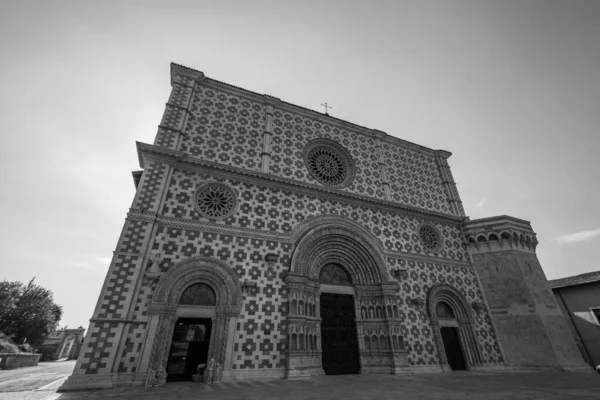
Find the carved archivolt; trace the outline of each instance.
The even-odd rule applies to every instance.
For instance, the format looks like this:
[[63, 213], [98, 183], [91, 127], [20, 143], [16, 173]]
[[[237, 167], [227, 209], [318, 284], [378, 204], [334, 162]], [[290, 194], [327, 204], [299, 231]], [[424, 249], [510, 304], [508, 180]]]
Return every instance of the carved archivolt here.
[[164, 274], [161, 278], [154, 292], [152, 300], [153, 303], [163, 303], [178, 304], [180, 296], [186, 288], [195, 283], [203, 283], [209, 285], [215, 291], [216, 297], [216, 306], [240, 306], [242, 297], [241, 287], [237, 276], [233, 270], [224, 262], [210, 258], [204, 257], [194, 257], [185, 260], [177, 264]]
[[460, 340], [466, 363], [468, 368], [479, 367], [482, 363], [481, 349], [475, 335], [474, 326], [475, 322], [474, 317], [467, 301], [456, 288], [448, 284], [442, 283], [432, 286], [428, 293], [427, 302], [427, 311], [432, 325], [440, 359], [442, 365], [448, 365], [447, 359], [440, 329], [440, 318], [437, 312], [437, 307], [440, 302], [444, 303], [451, 308], [456, 320]]
[[388, 272], [382, 250], [376, 239], [368, 232], [358, 225], [344, 218], [335, 216], [322, 217], [319, 221], [311, 221], [307, 228], [313, 229], [302, 229], [304, 234], [299, 241], [292, 257], [290, 270], [294, 275], [306, 277], [313, 280], [318, 280], [320, 270], [325, 264], [332, 263], [342, 265], [351, 276], [352, 282], [356, 285], [376, 285], [391, 281], [391, 277]]
[[395, 373], [407, 365], [406, 352], [403, 339], [404, 329], [400, 316], [397, 293], [398, 283], [392, 280], [387, 268], [381, 244], [364, 228], [351, 220], [338, 216], [321, 216], [317, 219], [310, 219], [297, 229], [294, 236], [297, 244], [293, 254], [289, 271], [285, 279], [289, 289], [288, 339], [290, 344], [288, 355], [288, 376], [299, 376], [322, 373], [321, 364], [321, 328], [320, 297], [321, 283], [332, 284], [327, 280], [320, 282], [321, 269], [332, 264], [348, 273], [349, 279], [343, 281], [344, 286], [353, 286], [356, 317], [356, 331], [362, 369], [363, 373], [376, 372]]
[[156, 331], [150, 333], [154, 338], [149, 364], [151, 369], [165, 368], [174, 328], [177, 318], [177, 311], [182, 293], [190, 286], [199, 283], [207, 285], [213, 290], [216, 297], [209, 353], [209, 357], [213, 357], [224, 366], [223, 371], [228, 371], [231, 367], [231, 349], [227, 349], [228, 337], [232, 336], [230, 319], [238, 317], [241, 311], [242, 292], [236, 273], [225, 263], [214, 259], [203, 257], [193, 257], [177, 264], [162, 276], [154, 292], [149, 308], [149, 316], [157, 322], [151, 323]]

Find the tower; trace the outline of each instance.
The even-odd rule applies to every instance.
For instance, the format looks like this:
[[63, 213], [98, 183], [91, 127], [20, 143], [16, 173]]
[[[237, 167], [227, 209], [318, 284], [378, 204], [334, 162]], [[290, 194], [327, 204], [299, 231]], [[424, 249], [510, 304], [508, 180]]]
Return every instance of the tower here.
[[509, 216], [498, 216], [466, 222], [464, 231], [474, 266], [481, 280], [494, 322], [509, 365], [518, 368], [556, 368], [566, 370], [589, 370], [589, 366], [585, 364], [553, 295], [548, 286], [547, 280], [536, 255], [537, 238], [529, 222]]

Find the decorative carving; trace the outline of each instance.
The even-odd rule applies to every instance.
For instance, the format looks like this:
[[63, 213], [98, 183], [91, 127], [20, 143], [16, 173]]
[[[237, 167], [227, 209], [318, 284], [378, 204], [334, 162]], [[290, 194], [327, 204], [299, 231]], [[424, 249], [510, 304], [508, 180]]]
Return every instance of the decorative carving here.
[[478, 312], [486, 310], [485, 309], [485, 304], [480, 302], [472, 302], [471, 305], [474, 310], [474, 311]]
[[324, 185], [335, 188], [339, 188], [347, 186], [351, 183], [354, 177], [354, 164], [350, 155], [344, 148], [332, 140], [324, 139], [317, 139], [308, 143], [304, 151], [304, 161], [312, 177]]
[[279, 255], [274, 253], [269, 253], [265, 256], [265, 260], [269, 263], [273, 262], [274, 263], [278, 261], [279, 257]]
[[394, 270], [393, 269], [393, 274], [394, 278], [398, 281], [400, 281], [407, 278], [408, 276], [408, 271], [405, 269], [398, 268]]
[[152, 369], [148, 370], [145, 387], [160, 387], [166, 385], [167, 376], [167, 372], [162, 368]]
[[351, 285], [352, 283], [350, 278], [347, 272], [340, 266], [336, 264], [330, 263], [323, 266], [320, 272], [319, 279], [320, 282], [325, 284], [340, 285]]
[[213, 381], [215, 380], [214, 379], [215, 359], [211, 357], [207, 365], [207, 378], [206, 383], [208, 384], [217, 383]]
[[268, 253], [265, 257], [266, 262], [267, 260], [268, 270], [273, 272], [275, 263], [279, 260], [279, 255], [274, 253]]
[[429, 225], [424, 224], [419, 227], [418, 231], [418, 235], [421, 243], [426, 251], [435, 253], [439, 251], [442, 245], [442, 241], [438, 232], [435, 228]]
[[244, 289], [246, 293], [254, 295], [257, 291], [257, 282], [248, 280], [245, 280], [243, 286]]
[[436, 313], [437, 317], [447, 319], [454, 319], [456, 318], [454, 313], [452, 309], [447, 303], [443, 302], [438, 302], [436, 306]]
[[146, 277], [153, 279], [154, 279], [160, 276], [160, 268], [159, 268], [161, 260], [161, 255], [160, 253], [156, 253], [153, 259], [151, 257], [150, 261], [150, 265], [146, 272]]
[[214, 306], [216, 303], [216, 296], [214, 290], [209, 286], [205, 284], [201, 283], [197, 283], [192, 285], [186, 289], [181, 296], [179, 304], [188, 305], [195, 305]]
[[409, 301], [410, 304], [416, 307], [420, 307], [424, 306], [425, 302], [426, 301], [422, 298], [413, 298], [409, 299]]
[[198, 188], [195, 194], [195, 200], [194, 205], [197, 211], [202, 215], [210, 219], [225, 219], [232, 215], [235, 211], [237, 203], [237, 196], [233, 189], [223, 183], [211, 182], [202, 185]]

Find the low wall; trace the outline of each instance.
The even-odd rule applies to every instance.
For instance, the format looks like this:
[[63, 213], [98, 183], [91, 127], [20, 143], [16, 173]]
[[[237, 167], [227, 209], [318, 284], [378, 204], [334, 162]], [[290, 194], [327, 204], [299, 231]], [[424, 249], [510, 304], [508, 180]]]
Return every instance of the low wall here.
[[36, 366], [40, 360], [41, 354], [21, 353], [17, 354], [7, 353], [0, 353], [0, 369], [12, 369], [31, 366]]

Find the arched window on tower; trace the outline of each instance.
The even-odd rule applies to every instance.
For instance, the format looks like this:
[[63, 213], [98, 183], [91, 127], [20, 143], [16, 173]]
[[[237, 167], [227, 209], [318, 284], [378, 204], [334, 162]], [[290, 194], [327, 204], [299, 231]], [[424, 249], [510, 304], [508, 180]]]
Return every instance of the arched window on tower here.
[[319, 281], [324, 284], [339, 285], [352, 285], [350, 277], [346, 271], [340, 266], [336, 264], [326, 264], [320, 271]]
[[205, 284], [201, 283], [197, 283], [190, 286], [184, 291], [180, 299], [179, 304], [184, 305], [214, 306], [216, 303], [216, 298], [215, 293], [212, 288]]

